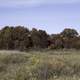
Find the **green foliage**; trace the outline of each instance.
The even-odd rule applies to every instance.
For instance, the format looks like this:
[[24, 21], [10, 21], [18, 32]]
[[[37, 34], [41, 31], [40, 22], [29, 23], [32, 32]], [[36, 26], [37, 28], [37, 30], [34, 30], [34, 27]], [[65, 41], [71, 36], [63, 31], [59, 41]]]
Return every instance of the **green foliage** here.
[[7, 26], [3, 28], [0, 32], [0, 48], [3, 49], [13, 49], [13, 44], [12, 35], [13, 27], [9, 27]]
[[61, 33], [62, 36], [72, 38], [72, 37], [76, 37], [78, 34], [78, 32], [74, 29], [73, 29], [68, 28], [64, 29]]
[[31, 32], [31, 36], [34, 48], [47, 48], [48, 46], [48, 36], [46, 32], [42, 30], [39, 30], [39, 31], [33, 28]]
[[54, 34], [50, 35], [45, 32], [47, 31], [42, 30], [38, 30], [34, 28], [31, 30], [31, 31], [23, 26], [19, 26], [13, 27], [6, 26], [0, 30], [0, 49], [13, 50], [20, 50], [22, 51], [32, 49], [44, 49], [49, 47], [49, 49], [61, 49], [66, 48], [70, 49], [71, 48], [80, 49], [80, 38], [78, 33], [75, 29], [71, 29], [67, 28], [63, 30], [60, 34]]

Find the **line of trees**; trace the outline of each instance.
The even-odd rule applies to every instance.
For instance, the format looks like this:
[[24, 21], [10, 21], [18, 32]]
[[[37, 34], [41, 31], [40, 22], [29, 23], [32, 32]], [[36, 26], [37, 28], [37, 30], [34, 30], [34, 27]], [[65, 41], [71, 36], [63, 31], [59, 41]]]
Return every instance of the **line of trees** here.
[[22, 26], [19, 26], [13, 27], [6, 26], [0, 30], [0, 49], [13, 50], [26, 50], [30, 48], [41, 49], [47, 48], [52, 49], [56, 49], [69, 48], [69, 49], [71, 48], [80, 49], [80, 37], [77, 31], [74, 29], [67, 28], [62, 31], [61, 33], [57, 34], [50, 34], [52, 35], [47, 34], [47, 32], [43, 30], [38, 30], [34, 28], [31, 30], [29, 30], [29, 29]]

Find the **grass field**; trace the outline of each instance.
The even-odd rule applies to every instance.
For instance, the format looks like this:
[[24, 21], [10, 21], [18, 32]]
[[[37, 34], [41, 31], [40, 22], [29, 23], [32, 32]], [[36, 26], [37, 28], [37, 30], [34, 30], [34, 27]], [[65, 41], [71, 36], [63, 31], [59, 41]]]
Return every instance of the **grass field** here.
[[26, 52], [12, 51], [0, 51], [0, 80], [80, 80], [80, 51], [74, 50], [56, 50], [58, 51], [54, 50], [56, 51], [30, 51]]

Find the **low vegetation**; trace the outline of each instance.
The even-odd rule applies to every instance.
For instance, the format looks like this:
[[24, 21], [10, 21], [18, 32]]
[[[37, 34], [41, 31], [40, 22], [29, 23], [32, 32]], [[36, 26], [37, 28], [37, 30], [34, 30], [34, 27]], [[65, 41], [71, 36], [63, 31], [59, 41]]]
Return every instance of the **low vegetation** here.
[[5, 51], [0, 51], [0, 80], [80, 80], [80, 51], [74, 50], [56, 50], [58, 51], [54, 50], [55, 51], [51, 50], [49, 51], [31, 51], [27, 52]]

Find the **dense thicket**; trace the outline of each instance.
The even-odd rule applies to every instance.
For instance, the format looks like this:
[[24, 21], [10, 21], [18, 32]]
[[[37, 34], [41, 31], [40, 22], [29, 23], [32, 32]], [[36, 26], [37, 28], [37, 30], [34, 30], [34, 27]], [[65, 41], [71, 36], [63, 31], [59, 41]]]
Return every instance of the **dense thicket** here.
[[71, 29], [67, 28], [62, 31], [62, 32], [58, 34], [54, 34], [50, 35], [45, 32], [47, 31], [42, 30], [38, 30], [34, 28], [31, 30], [29, 30], [29, 29], [22, 26], [19, 26], [13, 27], [6, 26], [0, 30], [0, 49], [4, 49], [19, 50], [26, 50], [30, 48], [41, 49], [42, 47], [42, 49], [46, 48], [51, 49], [55, 49], [70, 48], [68, 49], [73, 48], [80, 49], [80, 37], [78, 33], [75, 29]]

